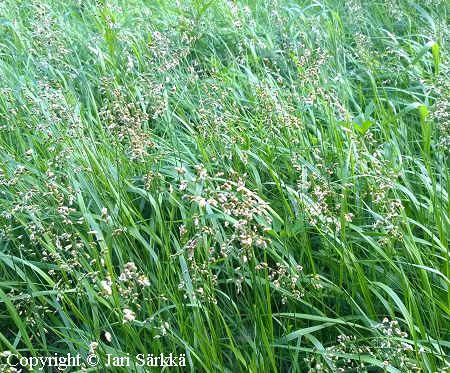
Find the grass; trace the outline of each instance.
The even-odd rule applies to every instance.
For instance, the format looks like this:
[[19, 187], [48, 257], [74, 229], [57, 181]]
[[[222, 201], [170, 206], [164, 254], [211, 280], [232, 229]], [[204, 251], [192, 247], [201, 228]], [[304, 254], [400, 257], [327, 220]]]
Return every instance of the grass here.
[[[231, 2], [223, 1], [57, 1], [3, 0], [0, 4], [0, 352], [0, 364], [8, 372], [7, 354], [25, 357], [80, 355], [84, 364], [67, 371], [152, 372], [162, 368], [139, 365], [138, 354], [185, 356], [186, 366], [172, 370], [215, 372], [447, 372], [450, 368], [450, 183], [449, 166], [450, 136], [450, 7], [446, 1], [276, 0]], [[129, 366], [108, 366], [108, 356], [130, 356]], [[89, 354], [97, 354], [99, 365], [91, 368], [86, 362]]]

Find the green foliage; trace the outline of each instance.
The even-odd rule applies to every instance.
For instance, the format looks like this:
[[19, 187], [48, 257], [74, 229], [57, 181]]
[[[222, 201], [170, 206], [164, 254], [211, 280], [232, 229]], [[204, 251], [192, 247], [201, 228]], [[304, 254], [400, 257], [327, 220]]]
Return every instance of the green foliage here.
[[[80, 354], [85, 362], [89, 354], [98, 354], [100, 367], [76, 367], [69, 371], [160, 371], [138, 365], [137, 353], [185, 355], [186, 367], [178, 371], [233, 372], [415, 372], [447, 372], [450, 368], [450, 171], [450, 8], [447, 1], [358, 0], [168, 1], [64, 1], [2, 0], [0, 7], [0, 366], [6, 370], [8, 352], [26, 357]], [[131, 367], [107, 367], [107, 356], [130, 356]]]

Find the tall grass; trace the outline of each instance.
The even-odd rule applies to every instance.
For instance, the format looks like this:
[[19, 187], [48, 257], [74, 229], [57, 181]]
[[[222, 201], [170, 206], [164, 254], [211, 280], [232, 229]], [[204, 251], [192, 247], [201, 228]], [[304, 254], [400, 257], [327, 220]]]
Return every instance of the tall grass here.
[[[444, 372], [450, 368], [450, 199], [449, 151], [450, 147], [450, 6], [445, 0], [255, 1], [56, 1], [4, 0], [0, 3], [0, 345], [0, 362], [7, 372], [7, 354], [29, 357], [71, 354], [98, 354], [101, 366], [73, 368], [69, 371], [160, 371], [137, 366], [135, 356], [141, 353], [186, 355], [186, 371], [225, 372], [333, 372], [337, 371]], [[130, 367], [107, 367], [107, 354], [132, 357]]]

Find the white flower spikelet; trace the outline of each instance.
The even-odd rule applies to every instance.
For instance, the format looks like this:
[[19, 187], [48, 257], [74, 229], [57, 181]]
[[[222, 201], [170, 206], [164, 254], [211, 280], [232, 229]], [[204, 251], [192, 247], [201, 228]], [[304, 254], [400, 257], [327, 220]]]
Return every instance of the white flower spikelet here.
[[127, 323], [127, 322], [135, 320], [136, 317], [134, 312], [131, 310], [127, 308], [125, 308], [124, 310], [123, 308], [123, 313], [124, 317], [123, 320], [123, 324]]

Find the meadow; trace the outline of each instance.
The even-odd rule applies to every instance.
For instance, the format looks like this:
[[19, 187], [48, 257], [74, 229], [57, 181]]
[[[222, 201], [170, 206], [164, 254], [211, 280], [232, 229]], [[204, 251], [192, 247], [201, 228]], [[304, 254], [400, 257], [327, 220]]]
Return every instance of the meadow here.
[[[57, 366], [31, 358], [79, 355], [82, 363], [65, 369], [71, 372], [153, 372], [162, 371], [211, 372], [450, 372], [450, 3], [446, 0], [251, 0], [241, 1], [213, 0], [82, 0], [0, 0], [0, 372], [21, 371], [19, 366], [38, 361], [33, 371], [57, 372]], [[176, 356], [185, 363], [179, 367], [146, 366], [140, 354]], [[111, 365], [111, 357], [128, 357], [123, 366]]]

